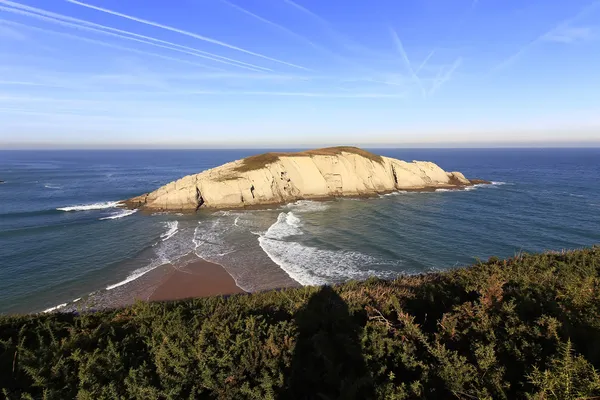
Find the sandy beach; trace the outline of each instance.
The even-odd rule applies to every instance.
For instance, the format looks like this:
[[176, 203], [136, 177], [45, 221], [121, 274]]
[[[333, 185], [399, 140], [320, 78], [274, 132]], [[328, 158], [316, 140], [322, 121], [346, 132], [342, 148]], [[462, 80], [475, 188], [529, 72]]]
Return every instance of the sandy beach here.
[[244, 291], [236, 285], [234, 280], [226, 271], [222, 266], [206, 261], [194, 256], [181, 265], [168, 265], [168, 270], [161, 280], [146, 300], [151, 301], [174, 300], [196, 297], [204, 297], [240, 293], [244, 293]]

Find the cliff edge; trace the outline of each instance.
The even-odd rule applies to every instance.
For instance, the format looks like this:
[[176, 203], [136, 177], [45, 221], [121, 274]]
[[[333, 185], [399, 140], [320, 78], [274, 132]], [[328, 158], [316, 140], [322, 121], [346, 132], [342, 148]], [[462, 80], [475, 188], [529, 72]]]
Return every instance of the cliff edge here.
[[193, 211], [206, 207], [215, 209], [236, 208], [291, 202], [302, 199], [322, 199], [345, 196], [367, 196], [401, 190], [425, 190], [435, 188], [456, 188], [473, 185], [476, 181], [471, 181], [459, 172], [446, 172], [434, 163], [419, 161], [407, 162], [374, 154], [355, 147], [333, 147], [292, 153], [266, 153], [231, 162], [215, 168], [174, 181], [154, 191], [125, 201], [127, 207], [154, 210]]

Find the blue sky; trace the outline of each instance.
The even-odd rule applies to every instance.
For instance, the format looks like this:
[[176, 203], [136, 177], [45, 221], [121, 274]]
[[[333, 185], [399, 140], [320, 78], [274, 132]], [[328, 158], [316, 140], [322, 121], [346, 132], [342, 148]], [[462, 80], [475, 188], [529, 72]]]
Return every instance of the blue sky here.
[[600, 142], [600, 1], [560, 0], [105, 0], [0, 0], [0, 147], [17, 145], [92, 146], [263, 146], [337, 144], [406, 145], [533, 144]]

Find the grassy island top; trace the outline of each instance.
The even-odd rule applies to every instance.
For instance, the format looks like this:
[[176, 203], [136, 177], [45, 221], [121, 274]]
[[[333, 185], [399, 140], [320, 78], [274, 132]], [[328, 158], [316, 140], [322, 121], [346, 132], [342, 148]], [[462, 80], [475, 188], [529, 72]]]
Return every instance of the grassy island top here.
[[244, 172], [256, 170], [278, 161], [280, 157], [285, 156], [304, 157], [308, 157], [316, 155], [329, 156], [333, 156], [341, 154], [342, 152], [356, 154], [369, 159], [375, 162], [382, 163], [384, 159], [380, 156], [360, 148], [349, 146], [339, 146], [335, 147], [331, 147], [297, 152], [271, 152], [248, 157], [242, 160], [244, 163], [235, 169], [238, 172]]
[[333, 287], [307, 287], [252, 294], [159, 303], [139, 303], [126, 308], [78, 314], [44, 314], [0, 317], [0, 392], [8, 399], [417, 399], [578, 399], [600, 397], [600, 290], [600, 246], [574, 251], [517, 256], [507, 260], [492, 259], [468, 267], [437, 273], [403, 277], [390, 281], [372, 279]]

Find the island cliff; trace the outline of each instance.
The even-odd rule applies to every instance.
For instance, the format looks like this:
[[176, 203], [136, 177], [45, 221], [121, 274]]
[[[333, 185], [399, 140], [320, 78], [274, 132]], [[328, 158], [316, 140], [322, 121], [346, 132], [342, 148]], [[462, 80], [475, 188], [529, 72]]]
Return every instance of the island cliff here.
[[333, 147], [294, 153], [266, 153], [231, 162], [215, 168], [174, 181], [154, 191], [125, 201], [126, 205], [131, 208], [140, 207], [151, 210], [193, 211], [202, 208], [224, 209], [284, 203], [304, 199], [324, 199], [336, 197], [367, 196], [401, 190], [424, 190], [438, 188], [458, 188], [486, 182], [468, 180], [461, 172], [447, 172], [432, 162], [417, 161], [407, 162], [374, 154], [356, 147]]

